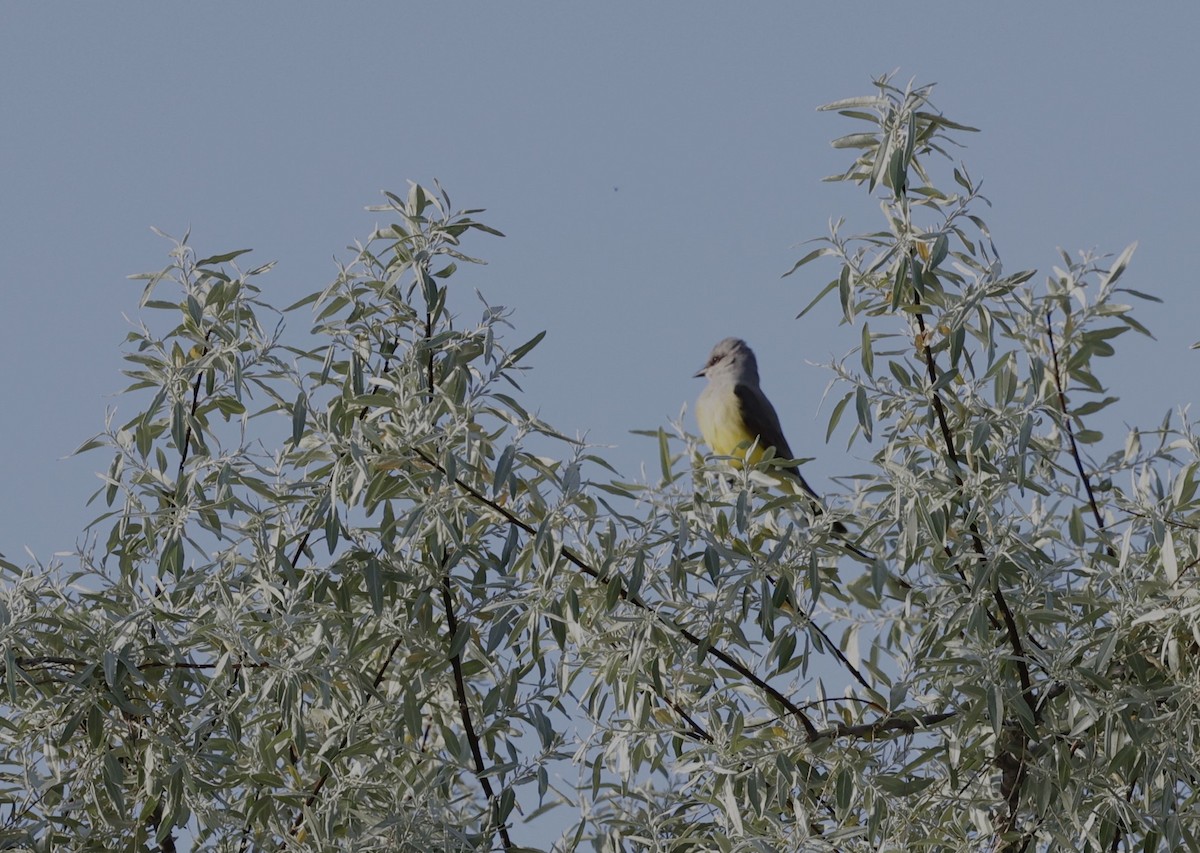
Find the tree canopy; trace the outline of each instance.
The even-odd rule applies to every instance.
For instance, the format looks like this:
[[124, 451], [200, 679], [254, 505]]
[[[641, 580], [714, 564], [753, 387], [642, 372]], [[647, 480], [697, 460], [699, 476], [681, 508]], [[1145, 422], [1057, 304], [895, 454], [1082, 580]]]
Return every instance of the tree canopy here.
[[598, 450], [545, 424], [520, 388], [523, 359], [542, 337], [512, 336], [511, 312], [481, 300], [470, 320], [454, 276], [490, 229], [475, 210], [457, 210], [440, 186], [387, 195], [382, 219], [328, 286], [279, 312], [263, 298], [269, 264], [244, 269], [241, 250], [203, 257], [179, 239], [164, 270], [147, 275], [126, 357], [136, 415], [114, 417], [79, 450], [108, 454], [97, 518], [70, 563], [2, 566], [3, 724], [0, 728], [0, 845], [33, 850], [511, 850], [548, 848], [546, 825], [565, 826], [559, 850], [1168, 850], [1200, 848], [1196, 785], [1200, 769], [1197, 436], [1182, 413], [1111, 439], [1099, 429], [1113, 404], [1097, 367], [1129, 329], [1146, 335], [1129, 303], [1152, 297], [1123, 286], [1132, 246], [1115, 256], [1067, 255], [1048, 273], [1006, 270], [984, 220], [978, 183], [951, 154], [966, 128], [932, 106], [930, 89], [878, 79], [870, 94], [824, 106], [857, 126], [832, 144], [854, 158], [834, 179], [879, 201], [878, 230], [850, 236], [840, 220], [791, 271], [828, 276], [803, 312], [836, 298], [851, 352], [835, 364], [828, 431], [869, 457], [822, 514], [760, 482], [775, 458], [739, 468], [709, 456], [681, 424], [646, 429], [661, 465], [654, 480], [623, 479]]

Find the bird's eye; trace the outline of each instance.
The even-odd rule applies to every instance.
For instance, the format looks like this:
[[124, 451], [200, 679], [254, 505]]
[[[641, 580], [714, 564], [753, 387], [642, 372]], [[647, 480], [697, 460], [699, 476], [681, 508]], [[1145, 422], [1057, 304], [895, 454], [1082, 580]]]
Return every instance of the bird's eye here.
[[708, 366], [710, 367], [716, 364], [720, 359], [719, 357], [714, 355], [709, 358], [707, 367]]

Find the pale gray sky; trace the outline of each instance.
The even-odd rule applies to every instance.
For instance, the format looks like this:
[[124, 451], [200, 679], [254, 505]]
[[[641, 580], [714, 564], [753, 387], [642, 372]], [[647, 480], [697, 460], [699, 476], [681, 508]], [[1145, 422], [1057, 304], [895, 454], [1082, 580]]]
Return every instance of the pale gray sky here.
[[860, 190], [818, 182], [848, 162], [827, 141], [854, 128], [816, 105], [869, 91], [871, 77], [899, 67], [899, 78], [939, 83], [934, 102], [952, 118], [983, 129], [960, 154], [995, 205], [985, 216], [1008, 268], [1050, 267], [1058, 246], [1113, 251], [1141, 242], [1127, 281], [1168, 301], [1138, 313], [1159, 341], [1119, 340], [1126, 349], [1102, 376], [1122, 400], [1113, 415], [1129, 422], [1157, 423], [1168, 408], [1197, 399], [1194, 226], [1198, 179], [1191, 157], [1200, 136], [1196, 91], [1200, 6], [1189, 3], [964, 3], [354, 4], [9, 4], [0, 7], [0, 360], [5, 416], [0, 422], [0, 551], [20, 562], [25, 544], [42, 557], [73, 546], [82, 524], [100, 511], [82, 506], [106, 457], [58, 460], [102, 426], [104, 408], [116, 402], [121, 420], [135, 411], [109, 395], [122, 387], [120, 346], [141, 288], [124, 277], [165, 265], [169, 245], [148, 230], [193, 231], [192, 244], [205, 254], [253, 246], [257, 261], [278, 260], [265, 297], [281, 307], [330, 281], [344, 246], [369, 232], [380, 191], [439, 178], [457, 205], [489, 209], [483, 219], [509, 236], [475, 238], [466, 249], [492, 262], [455, 279], [516, 310], [514, 342], [546, 329], [523, 400], [564, 431], [619, 445], [611, 457], [630, 474], [656, 450], [627, 430], [662, 426], [701, 389], [691, 377], [715, 340], [734, 333], [751, 341], [795, 452], [819, 457], [805, 472], [824, 491], [829, 476], [857, 467], [840, 441], [822, 447], [826, 413], [813, 414], [828, 376], [807, 363], [851, 350], [859, 330], [836, 327], [834, 305], [798, 321], [793, 318], [832, 268], [779, 279], [801, 252], [796, 243], [825, 233], [829, 219], [845, 215], [862, 228], [878, 227], [877, 208]]

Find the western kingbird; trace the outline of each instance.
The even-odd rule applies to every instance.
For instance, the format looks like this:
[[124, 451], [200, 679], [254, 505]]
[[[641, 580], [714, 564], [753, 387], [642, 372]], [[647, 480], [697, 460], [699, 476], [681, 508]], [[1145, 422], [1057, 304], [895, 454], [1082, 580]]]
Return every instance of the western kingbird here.
[[[713, 348], [705, 365], [695, 376], [707, 378], [708, 383], [697, 400], [695, 413], [703, 437], [715, 454], [734, 457], [737, 465], [740, 457], [747, 458], [751, 463], [758, 462], [768, 448], [773, 448], [776, 456], [783, 459], [795, 459], [783, 434], [776, 411], [760, 388], [757, 364], [754, 353], [743, 340], [731, 337], [721, 341]], [[796, 465], [780, 469], [810, 498], [813, 511], [818, 514], [824, 512], [819, 496], [806, 481]], [[834, 532], [844, 532], [845, 528], [838, 522]]]

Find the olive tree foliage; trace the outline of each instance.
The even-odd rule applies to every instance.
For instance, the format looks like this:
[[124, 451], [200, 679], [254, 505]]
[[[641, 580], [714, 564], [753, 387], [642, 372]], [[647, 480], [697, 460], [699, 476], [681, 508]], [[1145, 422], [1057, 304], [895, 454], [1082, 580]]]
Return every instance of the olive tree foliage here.
[[68, 564], [18, 566], [5, 560], [0, 602], [4, 711], [0, 734], [0, 845], [37, 850], [512, 850], [550, 847], [547, 826], [567, 826], [557, 846], [604, 850], [1171, 850], [1200, 848], [1196, 786], [1200, 729], [1196, 437], [1182, 416], [1112, 441], [1094, 423], [1113, 406], [1095, 366], [1136, 323], [1119, 282], [1131, 256], [1064, 258], [1048, 275], [1004, 270], [983, 219], [978, 186], [948, 154], [967, 131], [929, 104], [930, 90], [877, 81], [872, 94], [828, 106], [860, 127], [833, 144], [855, 155], [840, 179], [878, 199], [884, 220], [877, 232], [848, 236], [838, 227], [795, 265], [806, 276], [832, 262], [836, 274], [810, 304], [840, 311], [854, 351], [834, 369], [829, 434], [844, 437], [860, 460], [824, 513], [760, 483], [773, 460], [739, 468], [709, 457], [680, 426], [648, 431], [662, 470], [653, 481], [623, 481], [595, 450], [540, 421], [519, 386], [523, 358], [541, 337], [510, 346], [508, 312], [456, 292], [466, 239], [494, 232], [438, 190], [387, 196], [379, 225], [327, 288], [278, 313], [259, 289], [269, 265], [241, 271], [237, 252], [200, 258], [184, 238], [165, 270], [148, 276], [127, 357], [138, 414], [109, 421], [81, 450], [109, 453], [89, 544]]

